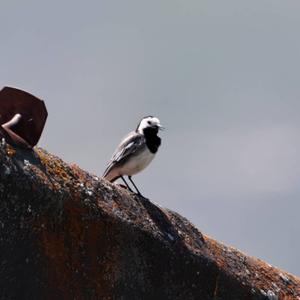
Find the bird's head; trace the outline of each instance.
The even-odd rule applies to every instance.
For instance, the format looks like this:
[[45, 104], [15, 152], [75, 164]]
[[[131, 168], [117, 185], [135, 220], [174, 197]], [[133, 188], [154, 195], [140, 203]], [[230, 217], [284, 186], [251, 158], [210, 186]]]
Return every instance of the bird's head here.
[[143, 118], [138, 125], [136, 131], [142, 134], [146, 131], [150, 131], [158, 133], [159, 130], [163, 130], [164, 129], [161, 124], [159, 119], [155, 117], [151, 116], [147, 116]]

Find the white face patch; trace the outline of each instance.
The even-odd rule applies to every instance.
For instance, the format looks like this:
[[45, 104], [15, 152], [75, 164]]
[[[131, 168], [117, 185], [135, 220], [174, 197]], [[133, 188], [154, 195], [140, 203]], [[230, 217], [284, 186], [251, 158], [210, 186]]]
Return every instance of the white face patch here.
[[156, 126], [161, 127], [160, 120], [158, 118], [154, 117], [147, 117], [143, 119], [142, 120], [139, 125], [138, 130], [139, 133], [143, 133], [143, 130], [148, 127]]

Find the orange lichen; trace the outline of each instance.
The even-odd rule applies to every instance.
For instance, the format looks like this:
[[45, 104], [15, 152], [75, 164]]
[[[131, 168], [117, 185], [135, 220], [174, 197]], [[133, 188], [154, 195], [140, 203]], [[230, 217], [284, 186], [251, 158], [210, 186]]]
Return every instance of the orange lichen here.
[[6, 152], [9, 157], [13, 157], [16, 153], [16, 151], [11, 145], [7, 144], [6, 147]]
[[38, 154], [40, 160], [46, 169], [49, 174], [53, 175], [59, 179], [64, 183], [67, 184], [73, 180], [73, 176], [69, 173], [67, 172], [69, 171], [66, 165], [59, 159], [52, 156], [38, 148], [34, 151]]

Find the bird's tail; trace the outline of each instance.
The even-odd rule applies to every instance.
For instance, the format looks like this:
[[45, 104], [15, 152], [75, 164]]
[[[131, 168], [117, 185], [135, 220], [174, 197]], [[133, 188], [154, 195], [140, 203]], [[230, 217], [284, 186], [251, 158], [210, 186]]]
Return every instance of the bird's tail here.
[[112, 165], [112, 163], [109, 163], [107, 167], [104, 172], [102, 177], [111, 182], [114, 182], [116, 180], [120, 177], [114, 169]]

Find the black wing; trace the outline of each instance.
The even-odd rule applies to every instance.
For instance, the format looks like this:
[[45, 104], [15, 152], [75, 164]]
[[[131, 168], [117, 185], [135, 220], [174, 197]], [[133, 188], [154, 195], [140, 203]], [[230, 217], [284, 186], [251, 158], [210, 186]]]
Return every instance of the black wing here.
[[126, 136], [121, 143], [117, 148], [112, 157], [103, 175], [104, 178], [109, 172], [116, 164], [121, 162], [127, 158], [128, 156], [133, 154], [144, 146], [146, 142], [145, 139], [144, 135], [140, 134], [136, 132], [133, 132]]

